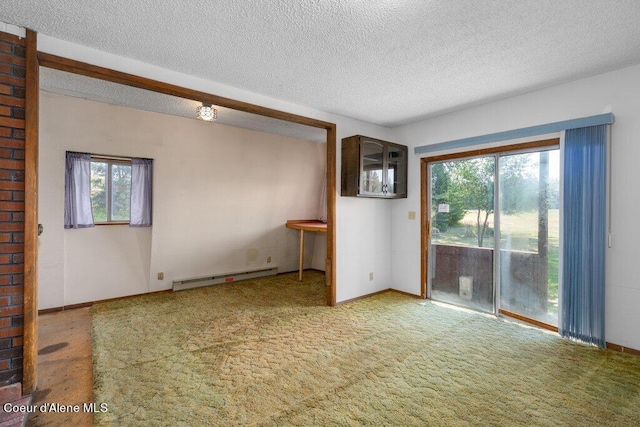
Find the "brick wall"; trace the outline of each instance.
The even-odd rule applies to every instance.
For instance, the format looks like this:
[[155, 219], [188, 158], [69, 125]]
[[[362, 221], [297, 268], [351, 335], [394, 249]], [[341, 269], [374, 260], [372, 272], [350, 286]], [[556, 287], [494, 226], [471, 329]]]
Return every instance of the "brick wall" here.
[[23, 331], [24, 211], [25, 97], [25, 40], [12, 35], [0, 32], [0, 385], [22, 381]]

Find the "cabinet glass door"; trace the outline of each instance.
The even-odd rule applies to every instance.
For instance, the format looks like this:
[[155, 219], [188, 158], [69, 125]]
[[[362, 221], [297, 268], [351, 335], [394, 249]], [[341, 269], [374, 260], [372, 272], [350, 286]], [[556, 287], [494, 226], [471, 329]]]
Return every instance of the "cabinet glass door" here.
[[404, 180], [406, 173], [404, 169], [406, 166], [406, 159], [404, 159], [405, 153], [403, 149], [390, 145], [388, 148], [387, 159], [386, 194], [406, 194], [406, 184]]
[[375, 194], [383, 194], [383, 177], [384, 167], [383, 163], [384, 155], [384, 146], [380, 143], [364, 140], [361, 145], [361, 162], [360, 185], [360, 193]]

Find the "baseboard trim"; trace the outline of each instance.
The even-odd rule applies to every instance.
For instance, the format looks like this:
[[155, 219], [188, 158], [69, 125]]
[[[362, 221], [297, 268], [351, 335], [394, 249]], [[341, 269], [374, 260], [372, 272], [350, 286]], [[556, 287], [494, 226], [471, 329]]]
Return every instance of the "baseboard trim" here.
[[386, 289], [367, 294], [361, 296], [339, 302], [335, 305], [341, 305], [347, 303], [353, 302], [358, 300], [370, 297], [387, 292], [393, 292], [408, 296], [415, 298], [421, 298], [420, 295], [410, 293], [403, 291], [398, 290], [391, 288]]
[[422, 296], [418, 294], [414, 294], [409, 292], [399, 290], [391, 288], [390, 288], [387, 290], [394, 292], [399, 293], [403, 295], [409, 296], [415, 298], [422, 299]]
[[390, 291], [390, 289], [383, 289], [385, 290], [378, 291], [353, 298], [346, 300], [341, 301], [336, 303], [336, 307], [337, 306], [349, 303], [370, 297]]
[[[289, 274], [294, 273], [298, 274], [297, 273], [300, 271], [296, 269], [297, 270], [283, 271], [278, 271], [277, 276]], [[323, 270], [322, 270], [315, 268], [306, 268], [302, 270], [304, 271], [302, 272], [307, 272], [314, 271], [319, 272], [324, 274], [327, 273]]]
[[43, 309], [38, 311], [39, 316], [40, 315], [69, 310], [90, 307], [93, 305], [98, 303], [109, 302], [128, 299], [145, 295], [159, 294], [164, 293], [169, 293], [173, 290], [169, 289], [167, 290], [162, 290], [130, 295], [125, 296], [106, 299], [98, 300], [82, 303], [69, 305], [58, 307]]
[[606, 342], [606, 348], [615, 351], [630, 354], [636, 356], [640, 356], [640, 350], [632, 348], [626, 347], [616, 344], [608, 342]]
[[524, 316], [518, 314], [507, 310], [500, 309], [499, 314], [504, 316], [510, 318], [516, 319], [532, 325], [558, 333], [558, 327]]

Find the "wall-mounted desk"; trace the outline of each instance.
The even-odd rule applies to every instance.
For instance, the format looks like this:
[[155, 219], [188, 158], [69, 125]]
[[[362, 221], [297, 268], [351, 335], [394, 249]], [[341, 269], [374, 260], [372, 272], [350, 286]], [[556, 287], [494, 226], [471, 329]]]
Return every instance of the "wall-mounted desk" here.
[[304, 245], [304, 235], [305, 231], [318, 232], [327, 233], [327, 224], [323, 222], [315, 220], [288, 220], [286, 224], [287, 228], [298, 230], [300, 231], [300, 240], [299, 263], [299, 280], [302, 281], [303, 275]]

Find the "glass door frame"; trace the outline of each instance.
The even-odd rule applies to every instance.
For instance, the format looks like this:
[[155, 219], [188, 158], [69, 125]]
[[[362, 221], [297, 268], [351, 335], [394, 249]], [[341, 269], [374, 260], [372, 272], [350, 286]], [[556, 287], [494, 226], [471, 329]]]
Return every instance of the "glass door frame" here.
[[[430, 210], [430, 193], [431, 189], [430, 164], [440, 162], [493, 156], [497, 167], [500, 154], [510, 155], [522, 153], [555, 149], [560, 147], [560, 138], [552, 138], [543, 140], [492, 147], [484, 149], [473, 150], [421, 158], [420, 162], [421, 188], [421, 286], [420, 297], [426, 299], [431, 299], [428, 287], [429, 267], [428, 262], [429, 256], [430, 236], [432, 228]], [[493, 262], [494, 282], [493, 290], [494, 304], [494, 315], [504, 314], [544, 328], [558, 331], [556, 327], [522, 316], [510, 312], [506, 313], [501, 312], [499, 295], [500, 287], [500, 248], [495, 249], [498, 244], [494, 244], [494, 258]], [[495, 241], [500, 242], [499, 217], [499, 180], [496, 180], [494, 188], [494, 200], [496, 204], [494, 217], [496, 232]]]

